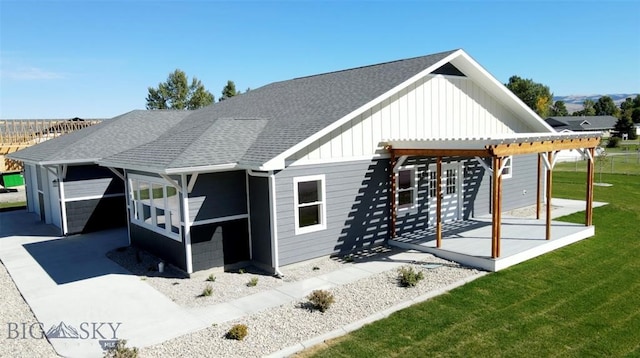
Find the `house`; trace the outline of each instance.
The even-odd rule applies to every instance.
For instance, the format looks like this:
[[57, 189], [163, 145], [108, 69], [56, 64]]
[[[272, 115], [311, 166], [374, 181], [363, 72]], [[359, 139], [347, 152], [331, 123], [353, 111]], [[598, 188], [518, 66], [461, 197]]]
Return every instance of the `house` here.
[[[278, 275], [281, 266], [326, 255], [348, 253], [433, 226], [440, 241], [443, 223], [461, 221], [480, 215], [492, 214], [492, 257], [500, 257], [501, 211], [539, 203], [543, 197], [541, 182], [544, 173], [550, 181], [556, 150], [577, 148], [591, 158], [600, 138], [599, 132], [558, 133], [461, 49], [430, 55], [277, 82], [192, 112], [131, 112], [69, 138], [62, 138], [42, 148], [16, 153], [13, 157], [31, 163], [31, 193], [43, 188], [34, 172], [59, 181], [60, 198], [42, 191], [53, 202], [68, 203], [68, 169], [80, 162], [82, 171], [100, 167], [114, 174], [92, 179], [81, 175], [82, 188], [95, 179], [103, 183], [92, 197], [106, 193], [104, 182], [123, 178], [125, 186], [117, 189], [119, 203], [125, 206], [130, 242], [151, 252], [189, 273], [206, 269], [250, 263]], [[588, 201], [586, 225], [591, 226], [590, 196]], [[89, 155], [79, 154], [92, 145], [98, 148]], [[104, 221], [112, 220], [110, 215], [95, 213]], [[549, 201], [551, 186], [544, 193]]]
[[605, 137], [610, 136], [611, 132], [614, 128], [618, 118], [611, 116], [554, 116], [546, 119], [546, 122], [558, 132], [567, 131], [577, 132], [586, 131], [601, 131]]

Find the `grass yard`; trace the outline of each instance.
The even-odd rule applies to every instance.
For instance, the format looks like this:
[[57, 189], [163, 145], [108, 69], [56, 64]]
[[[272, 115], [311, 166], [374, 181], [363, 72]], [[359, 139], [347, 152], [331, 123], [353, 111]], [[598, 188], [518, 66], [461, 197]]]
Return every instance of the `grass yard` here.
[[[510, 268], [484, 277], [436, 298], [395, 313], [388, 318], [374, 323], [329, 343], [328, 348], [302, 354], [320, 357], [434, 357], [442, 356], [477, 357], [640, 357], [640, 176], [632, 176], [603, 174], [603, 181], [613, 183], [613, 187], [595, 187], [595, 200], [608, 202], [612, 204], [594, 210], [596, 236]], [[554, 197], [584, 199], [584, 173], [556, 172], [554, 176]], [[583, 223], [584, 213], [578, 213], [564, 218], [564, 220]]]
[[0, 202], [0, 209], [16, 208], [20, 207], [21, 208], [26, 206], [26, 202], [24, 201], [20, 201], [18, 202]]

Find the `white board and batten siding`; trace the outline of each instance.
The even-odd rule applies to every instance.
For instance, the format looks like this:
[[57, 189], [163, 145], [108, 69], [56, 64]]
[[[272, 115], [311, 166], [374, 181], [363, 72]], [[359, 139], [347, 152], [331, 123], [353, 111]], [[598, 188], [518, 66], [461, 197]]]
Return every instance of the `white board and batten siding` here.
[[391, 139], [437, 139], [448, 138], [457, 139], [487, 137], [522, 132], [533, 131], [528, 125], [476, 83], [467, 77], [435, 75], [428, 75], [374, 106], [290, 157], [288, 163], [302, 164], [341, 159], [371, 157], [376, 154], [381, 154], [380, 142]]

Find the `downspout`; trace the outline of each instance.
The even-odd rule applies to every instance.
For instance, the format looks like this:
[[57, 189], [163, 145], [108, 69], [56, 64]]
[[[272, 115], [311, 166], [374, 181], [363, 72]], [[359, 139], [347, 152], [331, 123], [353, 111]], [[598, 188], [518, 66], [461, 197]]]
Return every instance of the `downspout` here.
[[276, 199], [275, 180], [275, 176], [274, 171], [270, 172], [268, 179], [269, 181], [269, 190], [270, 214], [271, 233], [272, 243], [271, 247], [272, 251], [272, 264], [274, 271], [274, 275], [279, 278], [285, 277], [279, 269], [278, 247], [277, 230]]

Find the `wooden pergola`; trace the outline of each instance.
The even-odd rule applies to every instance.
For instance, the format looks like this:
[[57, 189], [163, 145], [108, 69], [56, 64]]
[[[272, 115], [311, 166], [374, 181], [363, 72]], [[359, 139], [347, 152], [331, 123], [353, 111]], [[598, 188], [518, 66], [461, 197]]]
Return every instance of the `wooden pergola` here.
[[492, 243], [491, 258], [500, 258], [501, 215], [502, 207], [502, 173], [505, 167], [505, 159], [510, 156], [529, 154], [538, 154], [537, 173], [536, 218], [540, 219], [541, 212], [542, 180], [543, 166], [546, 170], [546, 240], [551, 240], [551, 208], [553, 169], [557, 159], [557, 153], [561, 150], [575, 149], [583, 154], [587, 158], [586, 202], [585, 226], [592, 226], [594, 163], [595, 148], [600, 144], [601, 132], [583, 132], [581, 133], [537, 133], [517, 134], [496, 138], [474, 139], [418, 140], [391, 140], [386, 142], [385, 149], [390, 153], [390, 180], [391, 186], [390, 195], [391, 211], [390, 238], [396, 237], [396, 222], [397, 218], [396, 201], [396, 184], [395, 175], [398, 167], [410, 156], [431, 157], [436, 158], [437, 181], [438, 185], [436, 200], [436, 247], [440, 249], [442, 241], [442, 215], [441, 211], [443, 191], [442, 184], [442, 157], [471, 157], [480, 161], [484, 158], [492, 158], [492, 167], [488, 168], [492, 173], [492, 209]]

